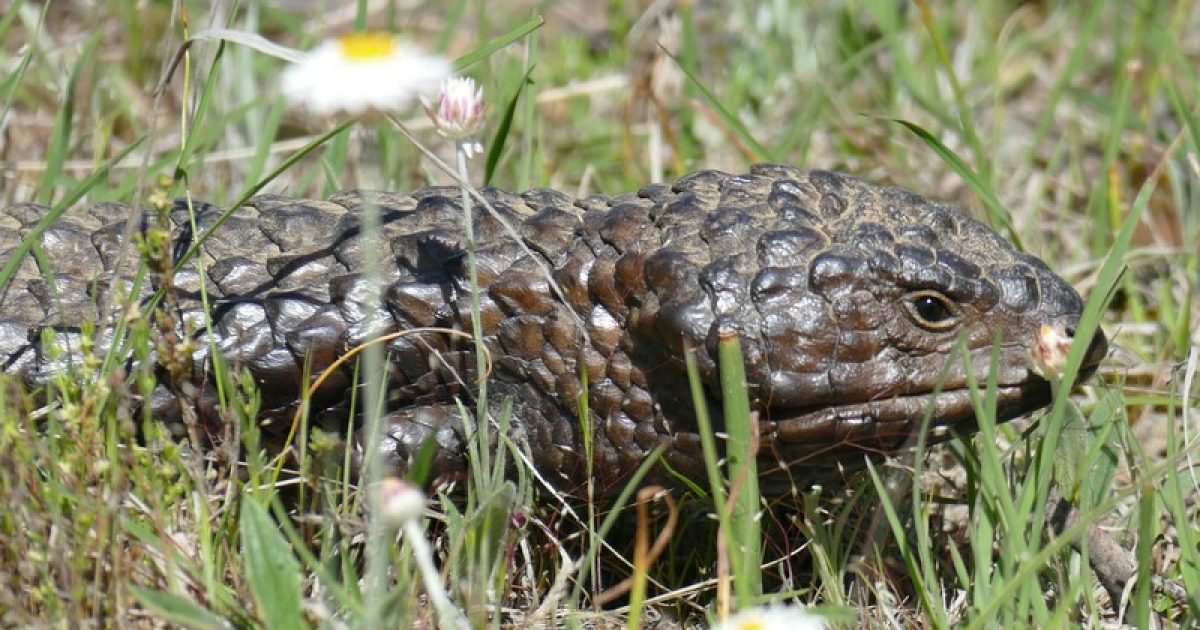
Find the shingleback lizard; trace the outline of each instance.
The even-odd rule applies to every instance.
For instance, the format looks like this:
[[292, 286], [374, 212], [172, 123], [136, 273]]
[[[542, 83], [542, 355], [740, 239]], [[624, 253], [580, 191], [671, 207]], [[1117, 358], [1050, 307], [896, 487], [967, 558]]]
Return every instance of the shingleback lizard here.
[[[857, 468], [865, 454], [884, 454], [908, 446], [930, 408], [934, 440], [974, 423], [963, 358], [949, 359], [960, 338], [982, 383], [999, 331], [999, 417], [1007, 420], [1049, 404], [1052, 388], [1030, 368], [1030, 349], [1043, 324], [1072, 335], [1084, 305], [1076, 291], [1037, 258], [1018, 252], [997, 233], [956, 209], [842, 174], [762, 164], [743, 176], [705, 171], [631, 194], [577, 199], [549, 189], [516, 194], [490, 189], [483, 192], [529, 248], [522, 248], [488, 212], [476, 213], [483, 324], [493, 363], [488, 398], [512, 400], [513, 435], [546, 477], [569, 490], [586, 476], [579, 397], [587, 393], [598, 487], [616, 489], [656, 445], [666, 444], [664, 459], [679, 474], [702, 480], [705, 473], [683, 360], [684, 346], [695, 346], [717, 429], [721, 430], [716, 344], [719, 330], [735, 330], [743, 344], [750, 394], [760, 427], [759, 467], [767, 493], [806, 483], [841, 465]], [[236, 366], [248, 368], [261, 390], [263, 417], [290, 421], [302, 387], [305, 361], [315, 376], [349, 349], [384, 332], [434, 326], [472, 330], [458, 189], [429, 188], [409, 194], [346, 192], [323, 202], [262, 195], [236, 211], [202, 244], [216, 348]], [[0, 299], [0, 362], [34, 388], [74, 355], [52, 361], [42, 344], [42, 328], [55, 327], [58, 344], [78, 352], [80, 324], [96, 320], [130, 211], [121, 205], [103, 204], [69, 213], [41, 236], [42, 263], [28, 256]], [[385, 446], [393, 464], [402, 465], [430, 438], [437, 440], [436, 473], [454, 475], [466, 467], [457, 399], [468, 401], [476, 375], [472, 342], [432, 332], [390, 342]], [[198, 340], [194, 373], [200, 417], [212, 423], [220, 414], [209, 374], [196, 265], [177, 273], [179, 320]], [[367, 198], [382, 210], [383, 324], [369, 324], [358, 210]], [[346, 423], [354, 370], [352, 361], [325, 381], [312, 400], [312, 415], [320, 422]], [[10, 252], [46, 213], [40, 206], [20, 205], [0, 211], [0, 252]], [[170, 422], [180, 415], [177, 398], [162, 384], [148, 402], [157, 417]], [[193, 243], [186, 207], [173, 211], [177, 252]], [[1089, 376], [1106, 353], [1106, 339], [1097, 331], [1080, 376]], [[202, 231], [214, 224], [222, 209], [198, 204], [196, 221]], [[560, 296], [527, 251], [553, 272]], [[53, 268], [54, 287], [49, 285], [40, 263]], [[650, 478], [671, 482], [661, 468]]]

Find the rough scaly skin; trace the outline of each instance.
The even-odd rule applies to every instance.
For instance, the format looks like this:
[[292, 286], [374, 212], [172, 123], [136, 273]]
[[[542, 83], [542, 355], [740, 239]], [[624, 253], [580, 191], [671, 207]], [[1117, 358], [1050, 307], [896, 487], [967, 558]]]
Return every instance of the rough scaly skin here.
[[[1050, 386], [1030, 370], [1029, 349], [1043, 323], [1073, 332], [1083, 307], [1078, 294], [1039, 260], [1016, 251], [995, 232], [956, 209], [846, 175], [763, 165], [742, 176], [705, 171], [628, 195], [575, 199], [547, 189], [517, 195], [490, 189], [484, 194], [554, 275], [566, 298], [561, 301], [534, 261], [487, 212], [476, 215], [484, 330], [495, 363], [488, 396], [513, 402], [513, 435], [548, 479], [569, 490], [586, 479], [583, 425], [577, 417], [586, 370], [596, 478], [601, 489], [616, 489], [655, 446], [666, 443], [665, 460], [677, 474], [703, 480], [704, 468], [682, 356], [684, 346], [695, 346], [715, 423], [721, 431], [716, 345], [719, 330], [735, 330], [742, 340], [753, 410], [760, 412], [760, 473], [767, 493], [808, 484], [840, 466], [857, 467], [865, 454], [891, 453], [908, 445], [930, 411], [934, 440], [974, 423], [962, 357], [949, 361], [957, 339], [965, 340], [969, 361], [982, 383], [999, 333], [999, 415], [1006, 420], [1048, 404]], [[472, 329], [457, 189], [429, 188], [406, 195], [370, 193], [383, 214], [384, 324], [370, 325], [357, 213], [365, 195], [351, 191], [322, 202], [263, 196], [236, 211], [203, 245], [217, 347], [233, 364], [250, 369], [262, 393], [264, 418], [291, 418], [308, 356], [317, 375], [348, 349], [382, 333], [432, 326]], [[97, 298], [103, 295], [129, 210], [104, 203], [61, 219], [39, 241], [54, 272], [55, 292], [33, 259], [26, 260], [0, 302], [0, 362], [35, 387], [62, 364], [48, 360], [39, 332], [53, 325], [63, 348], [78, 348], [78, 325], [98, 319]], [[437, 439], [436, 471], [450, 476], [466, 469], [456, 398], [468, 399], [476, 375], [472, 343], [440, 334], [420, 334], [390, 343], [387, 452], [401, 468], [428, 438]], [[329, 377], [313, 399], [313, 416], [325, 424], [347, 421], [353, 363]], [[0, 252], [9, 252], [46, 212], [41, 207], [19, 206], [0, 211]], [[178, 274], [180, 320], [202, 340], [198, 274], [194, 265]], [[216, 419], [216, 395], [206, 372], [208, 345], [200, 342], [196, 370], [201, 416]], [[177, 398], [161, 385], [150, 402], [158, 418], [178, 418]], [[173, 213], [179, 250], [193, 241], [182, 206]], [[1105, 353], [1106, 341], [1097, 333], [1083, 371], [1088, 376]], [[199, 206], [197, 222], [203, 232], [222, 212], [217, 207]], [[659, 467], [650, 479], [671, 482], [674, 478]]]

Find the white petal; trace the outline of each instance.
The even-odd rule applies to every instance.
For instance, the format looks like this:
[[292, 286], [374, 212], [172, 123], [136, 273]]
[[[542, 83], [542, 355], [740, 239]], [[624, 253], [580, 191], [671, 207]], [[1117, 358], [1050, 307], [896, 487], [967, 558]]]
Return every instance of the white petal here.
[[326, 42], [312, 51], [306, 60], [291, 66], [283, 72], [281, 89], [288, 100], [319, 115], [328, 115], [342, 112], [355, 115], [370, 111], [399, 113], [411, 106], [419, 96], [434, 92], [451, 70], [450, 62], [439, 56], [425, 54], [411, 45], [399, 45], [391, 55], [383, 58], [366, 60], [348, 59], [337, 42]]

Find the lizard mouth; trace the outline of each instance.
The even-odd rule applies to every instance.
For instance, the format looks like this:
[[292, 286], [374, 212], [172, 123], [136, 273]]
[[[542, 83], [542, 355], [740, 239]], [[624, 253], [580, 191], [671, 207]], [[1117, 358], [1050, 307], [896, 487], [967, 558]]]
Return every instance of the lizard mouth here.
[[[760, 430], [763, 440], [761, 447], [764, 454], [773, 450], [779, 461], [790, 468], [811, 466], [809, 460], [828, 466], [838, 463], [848, 466], [856, 453], [884, 455], [915, 445], [922, 429], [926, 429], [930, 443], [948, 439], [956, 428], [967, 430], [975, 428], [975, 409], [970, 388], [955, 388], [932, 393], [904, 395], [881, 400], [807, 410], [772, 410], [771, 415], [776, 418], [762, 423]], [[1052, 391], [1048, 381], [1035, 377], [1023, 384], [996, 387], [998, 421], [1004, 421], [1045, 406], [1052, 400]]]
[[[964, 385], [929, 392], [901, 395], [873, 401], [808, 409], [769, 408], [760, 422], [760, 473], [764, 475], [802, 473], [799, 478], [810, 479], [810, 473], [839, 468], [850, 470], [863, 467], [867, 458], [877, 459], [916, 445], [923, 429], [928, 444], [944, 441], [957, 434], [973, 432], [977, 425], [975, 401], [988, 394], [983, 385], [974, 390]], [[1051, 383], [1031, 369], [1021, 381], [996, 386], [996, 422], [1003, 422], [1048, 406], [1054, 400]], [[1096, 333], [1076, 381], [1083, 382], [1094, 374], [1107, 350], [1107, 342], [1102, 334]], [[773, 459], [777, 466], [763, 466]]]

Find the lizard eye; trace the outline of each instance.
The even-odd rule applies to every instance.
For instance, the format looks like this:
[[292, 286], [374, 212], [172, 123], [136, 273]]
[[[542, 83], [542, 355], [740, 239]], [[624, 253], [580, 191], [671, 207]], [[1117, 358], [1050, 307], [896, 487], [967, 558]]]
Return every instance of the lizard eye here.
[[935, 291], [927, 290], [913, 292], [905, 296], [904, 302], [909, 318], [917, 325], [930, 331], [941, 332], [955, 328], [958, 324], [960, 319], [958, 310], [952, 302], [944, 295]]

